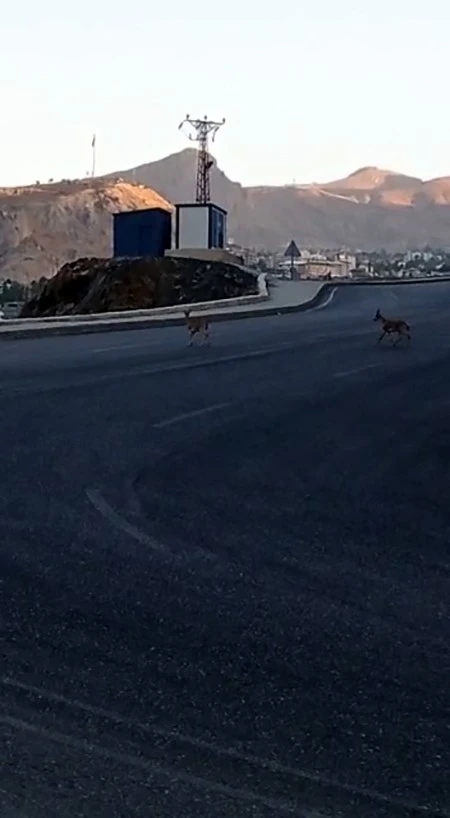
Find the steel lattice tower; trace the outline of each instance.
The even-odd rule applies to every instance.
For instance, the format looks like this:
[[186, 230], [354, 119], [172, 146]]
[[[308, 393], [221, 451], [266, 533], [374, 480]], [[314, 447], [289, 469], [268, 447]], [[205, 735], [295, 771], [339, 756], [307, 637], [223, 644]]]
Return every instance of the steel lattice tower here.
[[190, 132], [187, 133], [189, 139], [198, 143], [198, 154], [196, 188], [196, 203], [207, 204], [210, 200], [210, 170], [213, 164], [208, 148], [208, 142], [209, 136], [213, 142], [217, 132], [221, 126], [225, 123], [225, 118], [220, 122], [208, 120], [206, 116], [202, 119], [191, 119], [189, 115], [181, 122], [179, 128], [181, 129], [186, 125], [190, 127]]

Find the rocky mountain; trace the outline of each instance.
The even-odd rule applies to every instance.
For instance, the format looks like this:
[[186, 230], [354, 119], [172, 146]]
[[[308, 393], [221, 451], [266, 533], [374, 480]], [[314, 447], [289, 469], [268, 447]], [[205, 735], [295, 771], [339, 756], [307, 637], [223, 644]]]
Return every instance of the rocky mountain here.
[[18, 188], [0, 188], [0, 277], [14, 279], [23, 283], [52, 275], [66, 262], [84, 256], [110, 256], [112, 247], [112, 212], [157, 206], [170, 209], [169, 203], [152, 190], [122, 181], [113, 181], [109, 179], [88, 179]]
[[[441, 247], [450, 245], [450, 178], [445, 177], [428, 181], [372, 167], [361, 168], [344, 179], [321, 184], [245, 187], [227, 178], [214, 161], [211, 180], [213, 201], [227, 209], [229, 214], [229, 233], [238, 243], [275, 249], [285, 246], [292, 237], [301, 245], [321, 247], [343, 247], [369, 249], [399, 249], [414, 248], [428, 244]], [[170, 200], [179, 202], [193, 200], [196, 166], [196, 151], [189, 148], [164, 159], [120, 172], [123, 178], [148, 185]]]
[[[214, 161], [212, 169], [212, 199], [229, 212], [229, 236], [239, 244], [275, 250], [286, 246], [293, 237], [299, 245], [328, 248], [341, 247], [368, 249], [404, 249], [425, 246], [450, 247], [450, 178], [444, 177], [427, 181], [372, 167], [362, 168], [343, 179], [325, 183], [306, 185], [245, 187], [230, 180]], [[189, 148], [160, 160], [96, 179], [65, 181], [59, 183], [18, 188], [0, 188], [0, 277], [27, 281], [54, 274], [63, 263], [85, 256], [106, 257], [112, 252], [112, 212], [156, 206], [171, 208], [170, 202], [192, 201], [195, 188], [196, 152]]]

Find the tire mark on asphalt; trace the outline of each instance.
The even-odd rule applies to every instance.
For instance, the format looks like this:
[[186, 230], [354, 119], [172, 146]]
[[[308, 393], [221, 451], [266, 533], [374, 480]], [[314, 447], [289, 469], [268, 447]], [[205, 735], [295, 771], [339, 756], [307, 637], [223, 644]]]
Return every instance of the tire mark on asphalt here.
[[[61, 704], [73, 709], [122, 725], [137, 728], [143, 732], [155, 736], [159, 736], [170, 741], [178, 741], [198, 749], [207, 751], [215, 755], [229, 758], [277, 774], [284, 775], [299, 781], [303, 780], [329, 788], [329, 787], [377, 802], [425, 814], [437, 818], [445, 818], [444, 812], [396, 796], [392, 797], [366, 787], [359, 787], [314, 773], [289, 767], [278, 762], [226, 747], [181, 733], [174, 729], [167, 729], [137, 722], [120, 714], [92, 705], [4, 676], [0, 681], [3, 686], [23, 691], [39, 698]], [[280, 803], [276, 800], [260, 800], [261, 796], [244, 789], [246, 801], [248, 793], [253, 799], [270, 806], [274, 805], [280, 810]], [[92, 746], [89, 742], [59, 734], [53, 734], [69, 742], [81, 744], [88, 749]], [[51, 732], [19, 721], [17, 729], [25, 729], [29, 727], [36, 732], [46, 734]], [[0, 718], [0, 723], [4, 721], [14, 727], [19, 720], [8, 717]], [[290, 807], [281, 810], [307, 818], [308, 813], [304, 812], [300, 813], [296, 812]], [[203, 786], [208, 789], [217, 786], [204, 779], [193, 777], [200, 782], [204, 782]], [[180, 777], [178, 771], [169, 768], [168, 774], [175, 778]], [[101, 752], [113, 758], [118, 754], [98, 748]], [[143, 762], [148, 766], [160, 768], [159, 763]], [[192, 778], [189, 774], [180, 773], [185, 779]], [[243, 793], [241, 789], [232, 788], [232, 792]], [[125, 763], [129, 763], [130, 756], [125, 755]], [[143, 761], [132, 755], [131, 760]]]

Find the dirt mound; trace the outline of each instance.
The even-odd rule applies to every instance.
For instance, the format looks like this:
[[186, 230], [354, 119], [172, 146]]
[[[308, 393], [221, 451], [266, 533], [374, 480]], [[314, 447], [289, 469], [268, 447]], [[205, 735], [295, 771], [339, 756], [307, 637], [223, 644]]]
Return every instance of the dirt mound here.
[[38, 296], [27, 303], [22, 309], [21, 317], [37, 317], [57, 315], [84, 314], [133, 309], [161, 307], [227, 298], [257, 293], [257, 277], [231, 264], [179, 258], [104, 259], [94, 258], [82, 258], [66, 264], [46, 283]]

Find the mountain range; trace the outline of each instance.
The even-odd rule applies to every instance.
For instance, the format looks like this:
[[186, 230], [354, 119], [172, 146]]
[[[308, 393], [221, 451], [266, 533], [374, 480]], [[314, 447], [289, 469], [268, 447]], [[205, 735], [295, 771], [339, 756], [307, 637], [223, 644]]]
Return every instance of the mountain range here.
[[[347, 247], [353, 249], [400, 249], [415, 248], [428, 244], [440, 247], [450, 245], [450, 176], [427, 181], [375, 167], [363, 167], [343, 179], [321, 184], [246, 187], [229, 179], [213, 159], [211, 174], [211, 199], [228, 210], [229, 236], [244, 246], [260, 246], [274, 250], [284, 246], [293, 238], [301, 245], [317, 247]], [[119, 175], [126, 180], [139, 182], [152, 188], [169, 200], [181, 202], [192, 200], [195, 185], [196, 151], [189, 148], [158, 161], [122, 171]]]
[[[280, 250], [293, 238], [299, 246], [330, 248], [406, 250], [429, 245], [442, 248], [450, 246], [450, 177], [444, 177], [427, 181], [374, 167], [361, 168], [345, 178], [330, 182], [299, 185], [246, 187], [229, 179], [214, 159], [211, 171], [211, 199], [228, 210], [228, 237], [243, 246]], [[157, 206], [171, 209], [171, 203], [193, 201], [197, 156], [194, 149], [188, 148], [163, 159], [94, 179], [74, 180], [16, 188], [0, 188], [0, 276], [25, 281], [51, 275], [65, 262], [80, 256], [108, 256], [111, 252], [111, 212]]]

